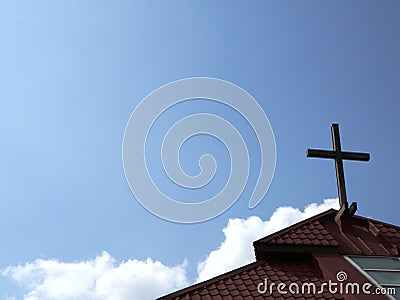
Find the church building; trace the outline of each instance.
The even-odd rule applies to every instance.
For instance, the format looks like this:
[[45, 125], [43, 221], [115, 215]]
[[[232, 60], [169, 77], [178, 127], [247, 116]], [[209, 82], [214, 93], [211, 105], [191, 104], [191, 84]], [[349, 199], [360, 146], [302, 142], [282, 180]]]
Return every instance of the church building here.
[[344, 152], [341, 149], [338, 124], [332, 124], [333, 151], [321, 150], [307, 150], [307, 157], [331, 158], [335, 160], [339, 198], [341, 207], [338, 211], [332, 209], [298, 223], [258, 240], [253, 243], [256, 261], [211, 279], [158, 298], [160, 300], [199, 300], [296, 299], [400, 299], [400, 227], [364, 217], [355, 215], [357, 204], [353, 203], [349, 206], [347, 201], [342, 160], [350, 160], [369, 161], [369, 154], [364, 153]]

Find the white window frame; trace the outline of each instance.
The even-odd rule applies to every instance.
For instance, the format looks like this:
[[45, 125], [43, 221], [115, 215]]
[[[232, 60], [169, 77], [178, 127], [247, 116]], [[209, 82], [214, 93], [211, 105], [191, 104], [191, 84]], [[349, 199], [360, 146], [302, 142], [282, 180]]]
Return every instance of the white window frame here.
[[[393, 272], [399, 272], [399, 270], [391, 269], [382, 269], [370, 268], [362, 269], [356, 262], [351, 259], [351, 257], [355, 257], [355, 258], [359, 257], [372, 258], [390, 258], [395, 256], [374, 256], [352, 255], [344, 255], [343, 257], [354, 267], [362, 274], [371, 282], [376, 286], [382, 288], [390, 287], [396, 288], [400, 288], [400, 284], [384, 284], [383, 286], [380, 284], [366, 272], [370, 271]], [[397, 300], [391, 295], [384, 295], [387, 297], [392, 300]], [[400, 296], [398, 295], [396, 294], [396, 296]], [[397, 258], [399, 257], [394, 257]]]

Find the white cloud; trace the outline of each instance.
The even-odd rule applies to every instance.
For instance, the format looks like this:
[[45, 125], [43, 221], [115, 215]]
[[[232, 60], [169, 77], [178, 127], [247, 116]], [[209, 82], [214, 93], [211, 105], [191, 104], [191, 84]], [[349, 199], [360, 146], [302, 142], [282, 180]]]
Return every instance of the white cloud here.
[[[0, 272], [2, 275], [11, 278], [27, 291], [24, 297], [25, 300], [45, 300], [54, 299], [65, 300], [80, 299], [103, 300], [140, 300], [153, 299], [188, 285], [188, 279], [186, 273], [186, 262], [176, 266], [166, 266], [149, 258], [145, 261], [129, 260], [118, 264], [106, 251], [92, 260], [68, 263], [55, 260], [48, 260], [38, 259], [23, 265], [11, 266]], [[249, 263], [254, 260], [253, 241], [307, 218], [331, 208], [338, 208], [338, 199], [327, 199], [321, 204], [312, 203], [306, 206], [303, 211], [292, 207], [279, 207], [266, 222], [253, 215], [246, 219], [230, 219], [223, 231], [225, 238], [217, 250], [211, 251], [205, 260], [198, 264], [198, 276], [197, 281], [202, 281]], [[7, 299], [14, 299], [12, 296]]]
[[262, 221], [258, 216], [252, 216], [246, 219], [234, 218], [236, 219], [229, 219], [227, 226], [223, 230], [226, 239], [220, 244], [219, 248], [210, 252], [206, 259], [198, 264], [198, 273], [197, 282], [203, 281], [254, 261], [255, 258], [252, 243], [256, 240], [312, 216], [332, 208], [339, 208], [337, 197], [336, 199], [325, 199], [322, 204], [313, 203], [306, 206], [304, 210], [300, 211], [299, 209], [287, 206], [277, 208], [268, 221]]
[[30, 291], [23, 298], [27, 300], [48, 299], [99, 299], [103, 300], [132, 299], [153, 299], [170, 291], [183, 287], [188, 283], [186, 275], [186, 263], [177, 266], [169, 267], [149, 258], [145, 261], [129, 260], [116, 265], [115, 261], [106, 251], [92, 260], [70, 263], [66, 263], [53, 260], [38, 259], [33, 262], [5, 269], [2, 274], [11, 278]]

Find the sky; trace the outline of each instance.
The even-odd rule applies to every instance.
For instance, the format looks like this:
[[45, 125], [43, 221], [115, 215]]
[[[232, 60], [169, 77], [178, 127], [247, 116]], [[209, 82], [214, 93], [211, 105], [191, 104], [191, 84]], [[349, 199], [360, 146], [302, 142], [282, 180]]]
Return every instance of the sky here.
[[[253, 261], [251, 241], [338, 204], [334, 165], [332, 161], [305, 158], [305, 148], [331, 149], [330, 125], [339, 122], [343, 150], [370, 152], [371, 162], [344, 162], [348, 200], [358, 202], [357, 214], [399, 225], [398, 189], [400, 108], [400, 4], [395, 1], [305, 1], [255, 1], [251, 2], [211, 1], [0, 1], [0, 238], [0, 299], [151, 299]], [[251, 179], [236, 203], [216, 218], [195, 224], [183, 224], [167, 221], [150, 213], [136, 200], [126, 181], [122, 161], [122, 143], [129, 118], [140, 102], [154, 90], [168, 83], [190, 77], [211, 77], [228, 81], [244, 89], [256, 99], [268, 118], [275, 136], [277, 161], [274, 177], [266, 195], [257, 207], [249, 210], [248, 203], [255, 181]], [[193, 176], [198, 170], [198, 155], [213, 153], [218, 160], [217, 183], [213, 188], [189, 198], [201, 200], [228, 178], [229, 158], [223, 144], [212, 138], [201, 137], [185, 144], [179, 157], [185, 170]], [[188, 103], [177, 112], [166, 114], [154, 136], [158, 137], [175, 118], [193, 112]], [[233, 114], [225, 107], [214, 107], [205, 98], [195, 109], [216, 111], [222, 116]], [[176, 196], [169, 181], [161, 180], [160, 189]], [[164, 177], [163, 171], [153, 167], [154, 180]], [[159, 153], [156, 141], [148, 147], [152, 155]], [[257, 159], [256, 147], [250, 142], [251, 158]], [[245, 136], [248, 131], [241, 122], [238, 129]]]

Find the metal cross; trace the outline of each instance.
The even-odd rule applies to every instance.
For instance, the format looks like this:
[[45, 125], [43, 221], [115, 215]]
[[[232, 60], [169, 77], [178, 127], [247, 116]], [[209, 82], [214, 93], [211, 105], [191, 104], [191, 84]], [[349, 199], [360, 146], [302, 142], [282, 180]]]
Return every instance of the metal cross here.
[[369, 153], [350, 152], [342, 151], [341, 146], [339, 130], [339, 124], [332, 124], [331, 129], [332, 133], [333, 151], [327, 150], [323, 150], [307, 149], [306, 153], [307, 157], [324, 158], [335, 159], [336, 175], [340, 205], [341, 207], [335, 219], [337, 221], [343, 214], [353, 216], [357, 208], [357, 203], [353, 202], [349, 209], [348, 205], [345, 184], [344, 170], [343, 167], [343, 160], [369, 161], [370, 157]]

